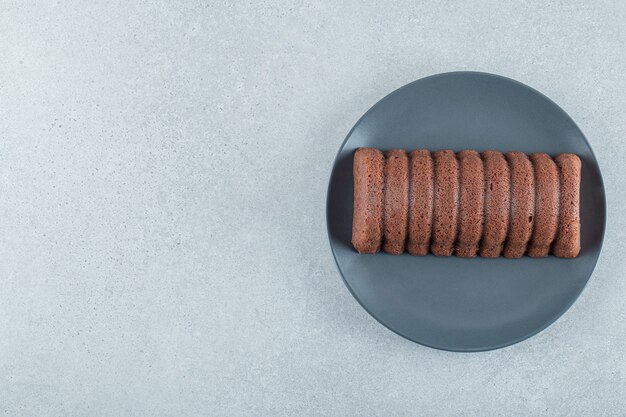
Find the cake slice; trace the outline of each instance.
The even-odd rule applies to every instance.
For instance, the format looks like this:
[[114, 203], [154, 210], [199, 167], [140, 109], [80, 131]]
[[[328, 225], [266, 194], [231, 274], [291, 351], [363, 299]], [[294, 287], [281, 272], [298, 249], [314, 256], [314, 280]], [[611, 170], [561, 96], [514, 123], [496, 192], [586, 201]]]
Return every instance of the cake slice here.
[[581, 162], [578, 156], [574, 154], [560, 154], [555, 157], [555, 161], [558, 169], [560, 184], [560, 204], [559, 219], [557, 235], [553, 248], [553, 254], [558, 257], [569, 258], [574, 258], [580, 253], [580, 215], [579, 211], [580, 199]]
[[385, 177], [384, 200], [384, 209], [383, 250], [390, 254], [400, 255], [404, 252], [408, 226], [409, 204], [409, 173], [408, 158], [405, 151], [396, 149], [385, 152], [385, 160], [384, 173]]
[[359, 253], [375, 253], [380, 250], [381, 244], [383, 225], [384, 179], [384, 156], [378, 149], [370, 148], [360, 148], [355, 153], [353, 163], [354, 187], [354, 207], [352, 233], [352, 244]]
[[502, 153], [495, 151], [486, 151], [482, 153], [484, 166], [485, 186], [484, 221], [483, 234], [480, 246], [480, 257], [495, 258], [500, 256], [507, 234], [509, 222], [510, 198], [510, 175], [508, 165]]
[[458, 195], [459, 184], [458, 183], [458, 162], [453, 151], [449, 150], [443, 150], [433, 153], [435, 177], [434, 198], [433, 227], [433, 232], [431, 248], [431, 252], [437, 256], [451, 256], [453, 252], [457, 231]]
[[461, 257], [476, 257], [482, 232], [483, 220], [484, 195], [485, 191], [483, 162], [478, 152], [471, 150], [463, 150], [458, 153], [460, 186], [459, 191], [460, 195], [459, 200], [459, 227], [455, 253]]
[[532, 234], [534, 222], [535, 200], [535, 189], [534, 174], [532, 165], [526, 154], [521, 152], [507, 152], [506, 157], [509, 165], [511, 180], [511, 195], [510, 224], [506, 243], [504, 249], [504, 256], [508, 258], [519, 258], [523, 256], [527, 250], [527, 246]]
[[528, 256], [536, 258], [545, 257], [549, 254], [550, 247], [555, 238], [557, 230], [559, 213], [559, 179], [556, 165], [550, 156], [544, 153], [534, 153], [529, 156], [533, 166], [535, 181], [535, 206], [534, 229], [529, 245]]
[[410, 162], [409, 225], [407, 251], [413, 255], [422, 256], [428, 254], [431, 236], [433, 209], [434, 176], [433, 167], [433, 161], [429, 150], [414, 150], [409, 154]]

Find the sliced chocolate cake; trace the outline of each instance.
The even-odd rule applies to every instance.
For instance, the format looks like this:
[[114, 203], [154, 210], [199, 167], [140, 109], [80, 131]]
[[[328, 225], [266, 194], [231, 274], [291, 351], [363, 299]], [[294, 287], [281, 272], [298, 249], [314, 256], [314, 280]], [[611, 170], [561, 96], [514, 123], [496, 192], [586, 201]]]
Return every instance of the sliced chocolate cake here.
[[472, 150], [463, 150], [458, 153], [460, 186], [459, 191], [460, 196], [459, 201], [459, 216], [458, 223], [459, 227], [455, 253], [461, 257], [476, 257], [477, 252], [482, 233], [484, 213], [483, 214], [485, 189], [483, 162], [479, 153]]
[[433, 232], [431, 248], [431, 252], [437, 256], [451, 256], [453, 252], [457, 231], [458, 197], [458, 162], [453, 151], [449, 150], [443, 150], [433, 153], [435, 178], [434, 197]]
[[399, 255], [404, 252], [408, 226], [409, 206], [409, 167], [407, 153], [403, 150], [393, 150], [385, 152], [385, 164], [384, 171], [385, 177], [384, 200], [384, 218], [383, 241], [383, 250], [388, 253]]
[[506, 157], [509, 165], [511, 182], [510, 220], [508, 234], [504, 249], [504, 256], [508, 258], [520, 258], [526, 253], [527, 246], [532, 234], [534, 222], [535, 200], [535, 188], [533, 166], [525, 153], [519, 152], [507, 152]]
[[352, 233], [352, 244], [359, 253], [375, 253], [380, 251], [383, 227], [384, 193], [384, 156], [380, 150], [372, 148], [360, 148], [355, 153], [353, 164], [354, 186], [354, 207]]
[[427, 254], [429, 250], [431, 235], [433, 211], [433, 203], [434, 181], [433, 160], [428, 150], [416, 150], [411, 152], [409, 156], [410, 160], [409, 229], [409, 235], [407, 247], [408, 252], [413, 255], [423, 256]]

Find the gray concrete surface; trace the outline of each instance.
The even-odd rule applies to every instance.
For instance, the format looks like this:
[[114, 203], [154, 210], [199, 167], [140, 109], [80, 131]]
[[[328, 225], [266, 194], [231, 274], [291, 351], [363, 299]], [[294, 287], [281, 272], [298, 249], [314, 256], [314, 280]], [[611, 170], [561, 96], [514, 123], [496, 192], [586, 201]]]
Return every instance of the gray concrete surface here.
[[[358, 2], [126, 2], [4, 1], [0, 7], [0, 414], [12, 416], [334, 416], [529, 416], [626, 416], [626, 263], [624, 259], [626, 132], [626, 5], [622, 2], [393, 2], [363, 5]], [[608, 200], [609, 220], [603, 253], [590, 282], [580, 299], [559, 321], [534, 338], [503, 350], [474, 354], [445, 353], [416, 345], [383, 328], [363, 311], [342, 284], [327, 243], [324, 212], [327, 182], [335, 152], [353, 124], [377, 99], [408, 82], [434, 73], [468, 69], [492, 72], [515, 78], [544, 92], [567, 110], [589, 138], [603, 171]]]

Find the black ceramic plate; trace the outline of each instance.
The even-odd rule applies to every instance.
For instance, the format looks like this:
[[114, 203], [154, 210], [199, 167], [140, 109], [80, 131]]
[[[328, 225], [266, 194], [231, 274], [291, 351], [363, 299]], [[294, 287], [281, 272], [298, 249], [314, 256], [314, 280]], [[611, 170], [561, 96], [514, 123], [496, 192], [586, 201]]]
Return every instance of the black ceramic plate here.
[[[395, 91], [374, 105], [355, 125], [339, 150], [330, 179], [327, 202], [327, 224], [331, 248], [340, 272], [351, 293], [370, 314], [389, 329], [413, 341], [435, 348], [457, 351], [480, 351], [500, 348], [523, 340], [546, 328], [567, 310], [580, 294], [592, 273], [601, 249], [605, 225], [605, 195], [600, 171], [591, 147], [576, 124], [559, 106], [537, 91], [516, 81], [495, 75], [471, 72], [456, 72], [431, 76], [414, 82]], [[422, 148], [431, 150], [450, 149], [457, 151], [464, 149], [558, 153], [577, 153], [582, 161], [581, 194], [581, 253], [576, 259], [563, 259], [550, 256], [543, 259], [491, 259], [400, 255], [359, 255], [350, 244], [353, 203], [353, 183], [352, 164], [354, 151], [360, 147], [375, 147], [384, 150], [399, 148], [407, 150]]]

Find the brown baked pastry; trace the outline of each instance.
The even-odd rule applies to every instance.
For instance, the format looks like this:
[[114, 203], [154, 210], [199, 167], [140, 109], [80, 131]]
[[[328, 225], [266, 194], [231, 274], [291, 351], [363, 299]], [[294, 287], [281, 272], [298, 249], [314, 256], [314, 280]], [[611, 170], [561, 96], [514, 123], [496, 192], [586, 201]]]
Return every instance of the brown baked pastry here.
[[580, 253], [580, 216], [579, 212], [580, 198], [580, 188], [581, 162], [579, 157], [574, 154], [560, 154], [555, 157], [555, 161], [558, 169], [560, 184], [560, 204], [559, 221], [557, 234], [553, 249], [553, 254], [558, 257], [569, 258], [574, 258]]
[[559, 179], [556, 165], [550, 156], [544, 153], [534, 153], [529, 156], [534, 169], [535, 185], [535, 205], [534, 228], [528, 250], [528, 256], [537, 258], [542, 257], [546, 257], [549, 253], [551, 245], [555, 238], [557, 230], [559, 213]]
[[458, 217], [459, 227], [455, 253], [461, 257], [476, 257], [477, 252], [482, 233], [483, 222], [484, 212], [483, 214], [485, 188], [483, 162], [478, 152], [471, 150], [463, 150], [458, 153], [460, 186], [459, 191], [459, 212]]
[[354, 186], [354, 209], [352, 233], [352, 244], [359, 253], [375, 253], [380, 250], [383, 226], [384, 178], [384, 165], [385, 161], [383, 155], [378, 149], [370, 148], [360, 148], [355, 152], [353, 164]]
[[458, 182], [458, 162], [453, 151], [449, 150], [443, 150], [433, 153], [435, 177], [434, 198], [433, 227], [433, 232], [431, 248], [431, 252], [437, 256], [451, 256], [453, 251], [457, 232], [458, 194], [459, 185]]
[[396, 150], [385, 151], [385, 162], [384, 173], [385, 177], [384, 200], [384, 207], [383, 250], [388, 253], [398, 255], [404, 252], [408, 226], [409, 204], [409, 173], [408, 158], [405, 150]]
[[482, 153], [485, 178], [485, 190], [484, 219], [483, 234], [480, 246], [480, 257], [495, 258], [500, 256], [507, 234], [509, 222], [510, 198], [510, 176], [508, 164], [502, 153], [495, 151], [486, 151]]
[[414, 150], [409, 154], [410, 162], [409, 236], [407, 249], [410, 254], [422, 256], [428, 254], [431, 236], [433, 209], [434, 176], [433, 167], [433, 161], [429, 150]]
[[553, 159], [545, 153], [536, 153], [529, 156], [520, 152], [510, 152], [505, 155], [496, 151], [486, 151], [481, 154], [472, 150], [460, 151], [456, 156], [453, 151], [443, 150], [432, 153], [426, 150], [415, 150], [408, 155], [405, 151], [396, 149], [385, 153], [373, 148], [360, 148], [354, 154], [354, 213], [352, 229], [352, 242], [358, 253], [377, 253], [381, 248], [389, 254], [402, 254], [405, 250], [414, 255], [426, 255], [429, 251], [437, 256], [450, 256], [454, 252], [461, 257], [475, 257], [478, 251], [481, 257], [494, 258], [503, 255], [510, 258], [519, 258], [526, 253], [531, 257], [546, 257], [550, 252], [556, 256], [569, 258], [576, 257], [580, 251], [580, 197], [581, 161], [575, 154], [561, 154]]
[[525, 153], [519, 152], [507, 152], [506, 157], [509, 165], [511, 180], [511, 197], [510, 222], [507, 240], [504, 249], [504, 256], [508, 258], [519, 258], [523, 256], [526, 251], [528, 243], [532, 234], [534, 222], [535, 196], [535, 191], [534, 174], [532, 165]]

